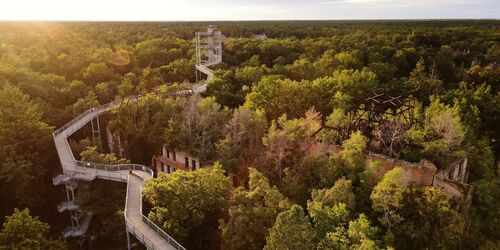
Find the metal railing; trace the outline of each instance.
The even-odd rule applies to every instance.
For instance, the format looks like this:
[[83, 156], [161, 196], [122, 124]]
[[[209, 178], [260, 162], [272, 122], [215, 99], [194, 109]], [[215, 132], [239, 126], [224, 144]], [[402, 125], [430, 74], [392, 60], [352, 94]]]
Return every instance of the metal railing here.
[[80, 121], [84, 118], [89, 114], [94, 112], [99, 114], [104, 112], [108, 110], [112, 105], [119, 103], [118, 101], [114, 101], [109, 103], [108, 103], [95, 108], [92, 108], [85, 111], [55, 131], [53, 132], [53, 136], [56, 136], [60, 134], [73, 125]]
[[126, 227], [129, 233], [130, 233], [140, 241], [147, 249], [151, 249], [155, 250], [156, 249], [160, 249], [159, 246], [155, 245], [154, 241], [153, 241], [149, 238], [143, 233], [139, 230], [136, 230], [136, 228], [132, 222], [126, 217], [125, 216]]
[[123, 171], [134, 170], [146, 172], [148, 175], [153, 176], [153, 173], [154, 174], [152, 169], [146, 166], [138, 164], [114, 164], [116, 165], [105, 164], [95, 163], [83, 161], [75, 161], [77, 167], [81, 167], [90, 169], [101, 170], [107, 172], [114, 172]]
[[[145, 234], [139, 230], [137, 228], [132, 221], [128, 218], [127, 213], [129, 195], [130, 185], [130, 180], [127, 180], [127, 189], [125, 209], [124, 215], [126, 224], [127, 231], [132, 234], [140, 241], [149, 249], [161, 249], [160, 246], [155, 245], [154, 241], [152, 240]], [[148, 227], [152, 229], [169, 244], [173, 247], [178, 250], [186, 250], [186, 249], [165, 232], [148, 218], [142, 214], [142, 202], [141, 200], [140, 205], [140, 215], [142, 222], [146, 224]], [[141, 185], [140, 192], [142, 198], [142, 193], [143, 189]], [[133, 175], [142, 180], [140, 176], [133, 174], [130, 175]], [[129, 174], [128, 179], [131, 179]]]
[[[113, 165], [74, 160], [73, 154], [74, 165], [62, 164], [63, 170], [65, 175], [60, 175], [53, 178], [54, 183], [64, 182], [67, 179], [76, 178], [86, 180], [91, 180], [98, 178], [127, 182], [127, 190], [125, 214], [125, 218], [127, 230], [143, 243], [147, 247], [153, 249], [159, 249], [152, 240], [139, 230], [127, 216], [127, 209], [129, 190], [129, 171], [133, 170], [145, 172], [152, 177], [154, 173], [152, 169], [143, 165], [137, 164], [119, 164]], [[67, 137], [86, 124], [95, 117], [105, 112], [118, 105], [120, 101], [115, 101], [96, 108], [92, 108], [85, 111], [52, 133], [54, 138], [59, 135], [63, 135], [66, 138], [64, 146], [69, 148], [70, 153], [71, 149], [67, 141]], [[140, 202], [140, 219], [145, 224], [169, 244], [176, 249], [181, 250], [186, 250], [182, 246], [149, 219], [142, 214], [142, 199]], [[84, 232], [88, 226], [91, 215], [89, 214], [82, 225], [78, 228], [68, 228], [64, 231], [64, 235], [76, 235]], [[59, 210], [71, 204], [61, 204], [58, 207]], [[142, 184], [141, 186], [141, 198], [142, 196]], [[139, 98], [134, 96], [133, 99]]]
[[151, 228], [165, 240], [173, 247], [176, 249], [181, 250], [186, 250], [183, 246], [176, 241], [153, 222], [148, 218], [141, 213], [141, 217], [143, 222]]
[[[102, 164], [75, 160], [71, 152], [71, 157], [75, 164], [69, 165], [62, 162], [64, 176], [57, 176], [53, 178], [54, 184], [61, 183], [73, 178], [87, 180], [91, 180], [98, 178], [127, 182], [127, 190], [125, 214], [125, 218], [127, 230], [140, 240], [146, 247], [155, 249], [155, 243], [143, 233], [139, 231], [126, 215], [127, 209], [130, 182], [129, 181], [130, 176], [128, 172], [132, 170], [145, 172], [152, 177], [154, 172], [151, 168], [137, 164], [115, 164], [117, 165]], [[64, 125], [53, 132], [54, 141], [57, 136], [63, 134], [65, 138], [66, 147], [71, 151], [67, 138], [90, 121], [101, 114], [119, 105], [122, 100], [117, 100], [97, 107], [89, 109], [80, 114]], [[174, 248], [180, 250], [186, 250], [176, 241], [148, 218], [142, 214], [142, 199], [140, 205], [140, 214], [142, 222], [164, 239]], [[207, 75], [207, 82], [213, 78], [213, 71], [208, 66], [215, 64], [220, 63], [222, 58], [218, 57], [216, 61], [204, 61], [196, 65], [196, 68]], [[191, 87], [190, 92], [195, 93], [201, 93], [207, 90], [207, 83], [204, 81], [199, 84]], [[57, 210], [61, 210], [72, 205], [76, 206], [78, 204], [68, 204], [64, 203], [59, 205]], [[75, 228], [68, 228], [64, 233], [75, 233]], [[173, 95], [181, 95], [185, 94], [185, 90], [179, 90]], [[129, 97], [129, 99], [138, 99], [143, 94]], [[66, 152], [58, 150], [58, 155]], [[89, 219], [88, 220], [84, 228], [88, 227]], [[140, 190], [142, 198], [142, 184]], [[143, 181], [141, 177], [136, 175]]]
[[[89, 114], [94, 112], [98, 115], [110, 109], [115, 105], [120, 105], [118, 104], [122, 101], [121, 100], [117, 100], [100, 106], [98, 107], [89, 109], [80, 114], [69, 122], [65, 124], [64, 125], [53, 132], [53, 136], [56, 136], [60, 134], [69, 128], [73, 125], [80, 121], [84, 118]], [[142, 96], [144, 96], [144, 94], [140, 94], [138, 95], [129, 97], [129, 99], [136, 99]], [[199, 64], [199, 66], [209, 71], [212, 76], [212, 70], [211, 70], [203, 65]], [[198, 87], [196, 87], [191, 88], [194, 89]], [[82, 125], [82, 126], [86, 124], [87, 123], [83, 124]], [[72, 133], [74, 132], [73, 130]]]
[[[176, 249], [181, 250], [187, 250], [173, 238], [169, 235], [162, 229], [159, 227], [153, 222], [143, 214], [142, 206], [142, 202], [141, 200], [140, 207], [140, 213], [142, 221], [151, 228], [164, 239], [172, 246]], [[141, 186], [140, 191], [142, 197], [143, 187], [143, 186]], [[141, 177], [137, 176], [138, 178], [143, 179]]]

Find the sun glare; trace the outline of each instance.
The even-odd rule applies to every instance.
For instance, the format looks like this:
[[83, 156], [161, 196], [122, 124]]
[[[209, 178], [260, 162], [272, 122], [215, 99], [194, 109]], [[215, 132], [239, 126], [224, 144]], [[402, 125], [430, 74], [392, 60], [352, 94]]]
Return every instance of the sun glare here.
[[481, 0], [480, 4], [471, 0], [443, 0], [439, 1], [421, 0], [302, 0], [287, 1], [277, 0], [262, 1], [224, 0], [203, 1], [199, 0], [169, 0], [165, 1], [153, 0], [143, 0], [139, 1], [127, 0], [118, 1], [114, 0], [75, 0], [71, 1], [53, 0], [38, 1], [34, 0], [17, 0], [3, 2], [0, 11], [0, 20], [38, 20], [91, 21], [187, 21], [210, 20], [287, 20], [306, 19], [310, 20], [325, 19], [398, 19], [443, 18], [498, 18], [500, 11], [500, 6], [495, 0]]

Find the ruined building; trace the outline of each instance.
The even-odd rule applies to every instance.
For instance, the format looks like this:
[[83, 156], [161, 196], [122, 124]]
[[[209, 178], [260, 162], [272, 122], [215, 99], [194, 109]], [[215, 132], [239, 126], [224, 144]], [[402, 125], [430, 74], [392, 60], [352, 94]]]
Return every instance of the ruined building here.
[[200, 161], [196, 158], [191, 156], [185, 152], [174, 149], [170, 149], [163, 145], [160, 148], [159, 154], [153, 156], [152, 161], [152, 166], [157, 172], [170, 173], [175, 171], [179, 169], [184, 170], [195, 170], [201, 168]]

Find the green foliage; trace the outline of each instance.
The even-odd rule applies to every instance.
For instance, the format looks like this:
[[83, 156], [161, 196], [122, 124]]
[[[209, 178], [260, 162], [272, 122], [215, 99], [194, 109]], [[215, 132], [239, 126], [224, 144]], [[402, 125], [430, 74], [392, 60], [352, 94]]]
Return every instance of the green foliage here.
[[364, 212], [370, 212], [371, 202], [370, 196], [372, 192], [374, 187], [379, 183], [383, 176], [381, 169], [382, 169], [381, 162], [376, 160], [368, 160], [366, 165], [364, 171], [359, 174], [359, 178], [360, 184], [355, 190], [356, 201], [358, 202], [358, 208]]
[[239, 82], [243, 85], [250, 86], [254, 83], [258, 83], [267, 72], [269, 70], [263, 65], [257, 65], [255, 66], [246, 66], [239, 68], [236, 69], [234, 76], [235, 80]]
[[[230, 64], [236, 57], [241, 59], [240, 63], [235, 63], [239, 67], [224, 68], [215, 70], [215, 78], [209, 83], [207, 91], [208, 94], [215, 97], [218, 103], [224, 106], [236, 108], [245, 102], [245, 96], [249, 91], [249, 87], [260, 81], [265, 76], [271, 74], [279, 74], [284, 73], [268, 68], [265, 64], [261, 64], [260, 56], [254, 53], [250, 55], [249, 51], [257, 50], [255, 42], [248, 39], [234, 39], [224, 44], [226, 49], [230, 54], [225, 54], [224, 61]], [[238, 50], [233, 52], [233, 48]]]
[[295, 61], [293, 62], [295, 63], [284, 66], [286, 71], [287, 71], [287, 77], [293, 80], [299, 81], [302, 80], [310, 80], [314, 79], [314, 67], [312, 63], [309, 60], [305, 59], [299, 59]]
[[235, 108], [239, 106], [244, 102], [245, 94], [249, 86], [241, 84], [250, 84], [248, 83], [242, 83], [236, 80], [233, 71], [221, 69], [215, 71], [215, 78], [211, 80], [208, 84], [207, 90], [207, 94], [214, 97], [217, 102], [218, 103], [226, 107]]
[[324, 52], [319, 59], [315, 61], [313, 65], [315, 68], [316, 73], [317, 77], [322, 77], [331, 75], [334, 70], [336, 66], [336, 61], [334, 58], [336, 51], [331, 49]]
[[407, 84], [409, 88], [410, 93], [416, 96], [421, 101], [427, 101], [431, 95], [435, 95], [439, 93], [442, 86], [442, 82], [438, 79], [436, 79], [435, 70], [433, 67], [431, 70], [431, 74], [427, 75], [425, 71], [425, 66], [422, 58], [417, 64], [414, 70], [410, 74]]
[[318, 131], [321, 125], [321, 115], [312, 109], [306, 113], [304, 118], [288, 120], [286, 115], [281, 116], [278, 120], [272, 122], [268, 132], [262, 139], [267, 152], [266, 156], [270, 165], [273, 166], [272, 176], [275, 176], [281, 183], [284, 169], [288, 167], [292, 169], [297, 168], [297, 164], [300, 160], [305, 155], [305, 151], [309, 145], [308, 143], [312, 140], [311, 136], [317, 131]]
[[[190, 243], [194, 238], [199, 242], [205, 240], [210, 236], [209, 232], [216, 230], [219, 216], [226, 206], [228, 190], [230, 182], [228, 177], [226, 177], [220, 164], [216, 164], [209, 169], [205, 168], [199, 169], [195, 171], [177, 171], [168, 175], [160, 173], [158, 177], [147, 181], [144, 188], [144, 195], [146, 199], [152, 206], [152, 208], [148, 215], [149, 218], [176, 239], [185, 243]], [[204, 233], [208, 237], [202, 237]]]
[[340, 249], [344, 250], [351, 249], [363, 250], [374, 249], [382, 249], [379, 244], [380, 244], [377, 239], [377, 234], [379, 230], [377, 227], [371, 226], [369, 221], [364, 214], [360, 214], [359, 218], [353, 221], [350, 221], [347, 229], [343, 227], [338, 227], [333, 231], [327, 234], [327, 235], [318, 245], [318, 249]]
[[431, 187], [424, 188], [411, 188], [405, 192], [403, 205], [399, 212], [404, 219], [400, 224], [395, 226], [393, 231], [395, 239], [395, 247], [399, 249], [420, 249], [427, 247], [438, 249], [453, 249], [457, 248], [461, 238], [464, 223], [460, 221], [461, 216], [454, 207], [456, 205], [446, 195], [442, 190]]
[[114, 73], [112, 69], [108, 68], [106, 64], [104, 63], [91, 63], [87, 68], [83, 70], [83, 78], [86, 82], [94, 85], [101, 82], [105, 82], [110, 80], [114, 77]]
[[114, 91], [113, 86], [114, 84], [107, 82], [102, 82], [95, 85], [95, 92], [97, 96], [99, 101], [103, 103], [107, 103], [112, 101], [114, 97]]
[[235, 170], [229, 172], [237, 172], [236, 169], [243, 165], [249, 165], [262, 150], [262, 137], [267, 127], [267, 123], [262, 112], [258, 110], [255, 112], [242, 107], [233, 112], [232, 117], [226, 125], [223, 133], [225, 137], [219, 141], [217, 145], [217, 153], [222, 164], [226, 170]]
[[375, 62], [368, 65], [369, 70], [375, 73], [377, 77], [381, 83], [390, 83], [388, 84], [391, 89], [397, 87], [395, 86], [391, 86], [390, 81], [394, 79], [397, 68], [395, 65], [387, 63], [383, 63]]
[[359, 51], [344, 51], [346, 52], [341, 52], [335, 55], [334, 58], [334, 64], [335, 64], [337, 68], [346, 69], [360, 69], [363, 67], [363, 63], [361, 57], [360, 59]]
[[366, 70], [343, 70], [339, 71], [334, 71], [332, 78], [326, 78], [331, 81], [330, 86], [335, 86], [337, 90], [348, 95], [349, 96], [357, 98], [361, 97], [371, 92], [377, 91], [378, 81], [375, 74], [373, 72]]
[[471, 212], [471, 228], [468, 235], [469, 240], [466, 241], [467, 247], [483, 249], [494, 249], [497, 245], [499, 236], [498, 231], [498, 220], [500, 212], [500, 193], [499, 191], [500, 183], [497, 177], [496, 179], [490, 180], [483, 179], [473, 183], [474, 189], [474, 193]]
[[[264, 77], [262, 80], [252, 87], [252, 91], [246, 97], [246, 103], [245, 105], [251, 109], [263, 109], [268, 119], [277, 119], [280, 115], [285, 114], [292, 118], [299, 117], [310, 107], [309, 94], [310, 92], [307, 88], [307, 83], [303, 83], [287, 79], [283, 80], [275, 76], [271, 77]], [[289, 98], [293, 96], [296, 98]]]
[[74, 116], [77, 116], [86, 111], [89, 109], [98, 107], [100, 104], [95, 93], [93, 91], [89, 91], [87, 95], [83, 98], [78, 98], [77, 102], [74, 103], [72, 108], [72, 112]]
[[408, 131], [411, 140], [422, 148], [419, 153], [424, 157], [432, 161], [442, 168], [447, 167], [447, 165], [455, 159], [465, 154], [460, 147], [464, 139], [465, 134], [463, 126], [461, 122], [460, 114], [457, 105], [451, 107], [441, 103], [439, 99], [433, 99], [429, 107], [426, 108], [424, 126], [422, 129], [415, 129]]
[[144, 91], [150, 92], [156, 90], [156, 89], [161, 87], [161, 85], [166, 83], [161, 79], [161, 76], [159, 72], [153, 68], [151, 67], [147, 67], [143, 69], [142, 68], [142, 73], [138, 80], [139, 84], [138, 83], [137, 89]]
[[252, 55], [250, 58], [243, 63], [243, 66], [248, 67], [256, 67], [261, 65], [260, 58], [260, 56], [258, 55]]
[[190, 82], [194, 82], [193, 75], [194, 62], [186, 59], [176, 59], [167, 65], [159, 67], [158, 69], [161, 75], [165, 82], [182, 82], [186, 81]]
[[314, 201], [319, 201], [328, 206], [332, 206], [339, 203], [344, 203], [350, 211], [355, 211], [355, 198], [352, 187], [352, 182], [349, 180], [344, 179], [346, 178], [342, 178], [337, 180], [332, 188], [328, 189], [324, 189], [312, 192], [312, 197]]
[[261, 81], [253, 85], [252, 90], [246, 97], [246, 106], [252, 109], [263, 109], [268, 119], [275, 119], [284, 114], [292, 118], [301, 117], [309, 108], [314, 107], [323, 114], [328, 114], [331, 110], [331, 105], [332, 97], [339, 91], [353, 97], [359, 97], [376, 90], [376, 86], [378, 82], [374, 73], [366, 70], [336, 70], [332, 76], [314, 79], [309, 81], [307, 80], [296, 81], [288, 79], [281, 79], [277, 76], [264, 77]]
[[476, 193], [474, 201], [477, 205], [476, 209], [480, 212], [480, 214], [484, 215], [488, 217], [493, 217], [497, 214], [499, 209], [497, 205], [498, 201], [495, 197], [499, 196], [498, 195], [498, 190], [495, 188], [499, 185], [498, 181], [493, 181], [481, 180], [474, 183], [473, 184]]
[[[468, 82], [474, 85], [486, 84], [490, 86], [494, 91], [498, 91], [500, 89], [499, 87], [500, 79], [500, 75], [499, 71], [492, 66], [488, 66], [482, 67], [479, 65], [475, 65], [468, 69], [466, 73], [467, 81]], [[498, 46], [495, 47], [498, 49]]]
[[[124, 197], [126, 194], [126, 186], [122, 183], [111, 182], [103, 180], [97, 180], [91, 183], [84, 183], [79, 186], [79, 191], [76, 195], [76, 199], [82, 209], [94, 212], [100, 216], [107, 218], [109, 217], [114, 221], [111, 223], [123, 223], [122, 218], [115, 216], [115, 213], [123, 208], [124, 201], [125, 201]], [[105, 224], [98, 224], [96, 228], [99, 234]], [[121, 231], [115, 231], [116, 234], [114, 238], [119, 238], [123, 232]], [[112, 243], [118, 244], [121, 242], [117, 241]]]
[[[95, 227], [91, 228], [91, 233], [107, 239], [106, 245], [115, 247], [122, 246], [124, 238], [122, 228], [124, 227], [123, 212], [124, 197], [126, 193], [126, 186], [122, 183], [112, 182], [104, 180], [96, 180], [92, 182], [87, 182], [79, 184], [78, 191], [76, 194], [76, 199], [81, 208], [88, 211], [93, 211], [99, 216], [106, 219], [100, 223], [98, 222]], [[124, 158], [119, 158], [113, 154], [99, 153], [96, 146], [89, 146], [80, 152], [80, 159], [83, 161], [105, 164], [127, 164], [131, 162]], [[89, 139], [84, 139], [77, 144], [76, 153], [82, 145], [90, 145]]]
[[346, 175], [346, 171], [344, 171], [344, 167], [339, 162], [335, 160], [335, 157], [330, 157], [326, 154], [317, 154], [319, 155], [307, 156], [304, 160], [303, 165], [309, 168], [313, 173], [313, 175], [317, 182], [317, 187], [322, 188], [327, 188], [332, 187], [339, 178]]
[[31, 217], [29, 209], [26, 208], [22, 210], [14, 209], [14, 213], [10, 216], [6, 216], [6, 220], [3, 225], [3, 227], [0, 231], [0, 249], [25, 250], [23, 249], [43, 250], [48, 249], [46, 250], [66, 249], [65, 241], [59, 240], [53, 240], [48, 236], [50, 227], [47, 223], [42, 222], [36, 217]]
[[179, 57], [188, 51], [185, 47], [186, 42], [176, 38], [172, 37], [164, 37], [158, 38], [149, 39], [136, 43], [134, 50], [134, 55], [138, 65], [142, 68], [149, 66], [154, 67], [158, 67], [162, 65], [166, 65], [172, 62], [177, 58], [181, 58]]
[[332, 188], [328, 189], [314, 190], [312, 193], [312, 199], [308, 201], [307, 205], [309, 214], [314, 222], [314, 225], [318, 238], [322, 239], [327, 233], [333, 231], [336, 227], [341, 226], [349, 221], [352, 212], [354, 212], [355, 206], [354, 194], [351, 185], [351, 181], [343, 179], [339, 179]]
[[[215, 22], [228, 38], [223, 41], [223, 63], [214, 68], [216, 77], [209, 83], [205, 98], [169, 98], [147, 95], [135, 101], [125, 99], [117, 111], [101, 119], [122, 142], [120, 150], [133, 162], [148, 164], [161, 144], [190, 153], [207, 163], [220, 159], [237, 185], [245, 185], [248, 167], [255, 166], [292, 201], [304, 206], [314, 189], [330, 189], [340, 177], [347, 176], [355, 192], [356, 212], [339, 203], [324, 211], [324, 215], [347, 218], [362, 213], [373, 216], [395, 213], [405, 220], [392, 220], [390, 232], [384, 232], [387, 222], [380, 233], [386, 233], [386, 241], [398, 248], [455, 248], [456, 238], [449, 236], [468, 221], [464, 216], [455, 221], [454, 204], [435, 193], [426, 194], [422, 188], [375, 188], [383, 170], [378, 162], [364, 161], [365, 150], [355, 139], [340, 152], [323, 150], [332, 144], [340, 144], [352, 135], [342, 130], [323, 130], [312, 138], [312, 133], [326, 116], [326, 125], [338, 128], [352, 125], [362, 113], [353, 111], [354, 104], [372, 92], [419, 98], [414, 114], [418, 122], [405, 138], [411, 139], [402, 157], [416, 162], [427, 157], [442, 169], [457, 158], [468, 157], [469, 181], [475, 184], [470, 218], [471, 224], [464, 237], [460, 233], [460, 247], [494, 249], [498, 244], [498, 180], [497, 160], [500, 150], [498, 122], [500, 117], [499, 72], [500, 50], [496, 20], [434, 21], [380, 21]], [[6, 215], [15, 207], [28, 207], [57, 223], [51, 212], [59, 193], [54, 193], [47, 175], [61, 170], [50, 137], [51, 128], [61, 126], [85, 110], [121, 97], [152, 92], [170, 93], [194, 81], [193, 32], [205, 29], [206, 23], [80, 23], [40, 24], [20, 23], [0, 25], [0, 156], [0, 215]], [[94, 234], [102, 236], [95, 246], [105, 249], [122, 247], [104, 237], [123, 244], [122, 220], [116, 213], [123, 205], [124, 184], [95, 180], [91, 185], [81, 185], [82, 190], [100, 191], [90, 195], [117, 200], [104, 206], [110, 210], [102, 217], [109, 218]], [[262, 248], [275, 217], [287, 207], [271, 214], [264, 230], [245, 230], [255, 217], [237, 218], [223, 213], [213, 217], [210, 226], [196, 228], [191, 234], [205, 237], [189, 248], [210, 249], [220, 246], [214, 220], [226, 216], [239, 223], [230, 228], [240, 235], [233, 242], [243, 239], [241, 249]], [[322, 234], [332, 234], [337, 248], [377, 248], [383, 245], [371, 236], [361, 240], [348, 237], [349, 224], [344, 219], [338, 229], [324, 229]], [[89, 149], [84, 157], [95, 161], [116, 162], [121, 160]], [[322, 115], [310, 121], [302, 117], [313, 107]], [[88, 129], [72, 135], [76, 141], [88, 136]], [[270, 39], [262, 40], [248, 38], [253, 34], [265, 33]], [[377, 206], [372, 207], [370, 193], [378, 194]], [[81, 143], [75, 151], [83, 151], [88, 145]], [[426, 232], [430, 232], [450, 242], [443, 242]], [[391, 199], [401, 203], [396, 208], [390, 204]], [[404, 189], [401, 202], [400, 189]]]
[[345, 162], [347, 166], [351, 173], [355, 173], [364, 166], [365, 156], [364, 152], [366, 148], [366, 138], [362, 135], [360, 131], [351, 134], [350, 138], [342, 143], [343, 149], [340, 154], [341, 159]]
[[157, 153], [160, 146], [164, 140], [164, 134], [170, 120], [176, 119], [182, 104], [171, 98], [164, 98], [154, 95], [146, 95], [136, 100], [124, 100], [111, 121], [109, 125], [113, 131], [119, 132], [121, 137], [127, 140], [129, 146], [125, 149], [125, 155], [133, 161], [131, 162], [150, 163], [152, 155]]
[[[471, 171], [471, 176], [473, 180], [483, 175], [490, 175], [483, 165], [489, 161], [493, 161], [493, 157], [483, 157], [483, 151], [487, 155], [490, 147], [494, 152], [498, 152], [500, 144], [496, 142], [485, 142], [490, 138], [499, 138], [500, 134], [499, 130], [495, 129], [497, 125], [497, 121], [500, 116], [500, 109], [496, 108], [500, 105], [500, 95], [493, 90], [493, 86], [486, 83], [480, 84], [473, 82], [461, 82], [459, 88], [449, 91], [443, 99], [454, 103], [459, 109], [461, 120], [466, 131], [465, 142], [472, 145], [468, 151], [468, 157], [474, 159], [469, 162]], [[479, 171], [479, 168], [485, 171]]]
[[381, 223], [390, 229], [396, 224], [402, 221], [403, 219], [399, 212], [399, 208], [402, 208], [403, 196], [407, 183], [407, 181], [404, 175], [402, 168], [396, 167], [385, 174], [383, 178], [374, 188], [372, 194], [371, 192], [372, 208], [376, 211], [382, 213]]
[[495, 177], [498, 173], [498, 169], [495, 169], [495, 158], [494, 153], [487, 140], [485, 138], [473, 141], [472, 146], [468, 149], [467, 154], [468, 161], [467, 164], [469, 171], [469, 182], [484, 178], [490, 179]]
[[47, 172], [42, 164], [49, 159], [46, 155], [36, 153], [44, 151], [50, 143], [50, 132], [52, 128], [43, 121], [43, 115], [39, 106], [18, 88], [9, 83], [0, 85], [0, 160], [0, 184], [1, 190], [0, 203], [6, 205], [2, 209], [11, 209], [7, 204], [17, 203], [31, 206], [39, 194], [39, 192], [45, 190], [40, 188], [41, 182]]
[[125, 77], [122, 82], [118, 87], [118, 92], [121, 97], [125, 97], [130, 96], [133, 92], [135, 88], [132, 82], [132, 78], [131, 80], [130, 77]]
[[222, 137], [225, 124], [229, 117], [229, 113], [227, 109], [223, 109], [212, 97], [202, 99], [198, 96], [194, 96], [184, 101], [178, 100], [182, 105], [175, 118], [168, 121], [168, 126], [165, 131], [165, 141], [169, 147], [185, 151], [198, 158], [203, 162], [215, 159], [215, 145]]
[[[431, 104], [426, 110], [426, 116], [425, 127], [429, 130], [425, 132], [432, 133], [436, 136], [442, 138], [445, 143], [449, 145], [449, 147], [455, 147], [459, 145], [463, 139], [464, 134], [462, 126], [460, 122], [460, 117], [458, 113], [457, 107], [450, 108], [446, 106], [439, 102], [439, 99], [435, 99]], [[441, 124], [443, 121], [446, 121], [450, 123]]]
[[412, 48], [406, 48], [399, 50], [393, 55], [392, 59], [394, 63], [398, 68], [398, 72], [397, 70], [398, 75], [403, 76], [407, 75], [412, 71], [410, 70], [414, 69], [420, 57], [419, 53], [417, 52], [415, 48], [411, 47]]
[[123, 234], [123, 228], [125, 227], [124, 214], [124, 210], [117, 210], [114, 214], [106, 215], [106, 218], [102, 221], [102, 225], [99, 232], [97, 233], [101, 238], [107, 242], [107, 246], [111, 242], [116, 243], [114, 244], [123, 246], [126, 241], [126, 235]]
[[252, 167], [249, 171], [249, 188], [238, 187], [233, 193], [228, 212], [229, 216], [228, 220], [220, 221], [221, 236], [223, 241], [223, 249], [262, 249], [265, 244], [269, 229], [275, 224], [276, 218], [280, 213], [288, 210], [291, 206], [289, 201], [280, 193], [276, 187], [271, 187], [267, 178]]
[[314, 249], [314, 232], [308, 219], [304, 214], [303, 208], [297, 205], [293, 205], [288, 211], [281, 212], [277, 217], [275, 223], [269, 232], [269, 235], [266, 239], [266, 244], [264, 250], [293, 249]]
[[130, 163], [130, 161], [124, 158], [119, 158], [115, 155], [113, 153], [109, 154], [105, 154], [97, 152], [97, 146], [90, 146], [85, 150], [80, 153], [81, 160], [95, 163], [110, 164], [110, 165], [117, 164], [125, 164]]

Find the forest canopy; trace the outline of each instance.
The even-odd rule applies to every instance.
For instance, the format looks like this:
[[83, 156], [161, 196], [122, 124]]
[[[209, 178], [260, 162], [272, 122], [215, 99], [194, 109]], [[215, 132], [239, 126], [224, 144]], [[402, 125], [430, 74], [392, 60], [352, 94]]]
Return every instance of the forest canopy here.
[[[205, 30], [209, 23], [199, 22], [135, 23], [24, 23], [0, 22], [0, 205], [0, 249], [77, 249], [77, 241], [58, 239], [67, 222], [55, 207], [66, 197], [62, 188], [53, 188], [51, 179], [60, 172], [59, 160], [50, 133], [86, 110], [115, 100], [122, 101], [119, 108], [101, 117], [101, 123], [111, 136], [124, 142], [119, 150], [110, 150], [105, 133], [100, 141], [93, 140], [91, 128], [85, 127], [70, 138], [71, 146], [77, 159], [110, 164], [131, 162], [151, 166], [151, 159], [162, 145], [185, 152], [201, 161], [202, 168], [195, 171], [177, 171], [171, 174], [158, 173], [144, 188], [144, 214], [189, 249], [495, 249], [500, 243], [498, 225], [500, 203], [499, 159], [500, 153], [500, 22], [496, 20], [408, 21], [295, 21], [211, 22], [224, 34], [222, 63], [212, 67], [215, 75], [202, 95], [174, 96], [175, 90], [189, 88], [196, 81], [194, 32]], [[126, 247], [123, 217], [124, 185], [100, 181], [82, 183], [78, 196], [82, 207], [96, 211], [96, 218], [87, 232], [94, 240], [85, 242], [96, 249], [121, 249]], [[369, 156], [375, 153], [413, 164], [430, 161], [437, 171], [444, 171], [454, 162], [467, 159], [468, 179], [462, 183], [473, 187], [469, 209], [462, 210], [462, 200], [450, 196], [445, 190], [429, 185], [420, 185], [408, 178], [403, 166], [396, 164], [389, 169]], [[412, 118], [412, 124], [401, 123], [389, 113], [364, 127], [355, 125], [368, 105], [359, 103], [374, 93], [413, 100], [412, 110], [398, 111]], [[16, 230], [25, 232], [23, 239], [15, 235]], [[266, 34], [266, 39], [255, 38], [255, 34]]]

